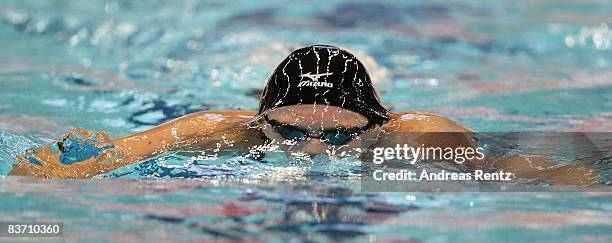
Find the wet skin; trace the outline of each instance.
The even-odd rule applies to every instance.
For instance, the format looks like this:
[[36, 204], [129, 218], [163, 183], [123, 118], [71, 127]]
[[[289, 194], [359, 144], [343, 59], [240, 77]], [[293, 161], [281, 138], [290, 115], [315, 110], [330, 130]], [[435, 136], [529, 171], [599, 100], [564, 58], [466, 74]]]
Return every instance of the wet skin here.
[[[363, 149], [375, 146], [384, 147], [393, 147], [397, 144], [421, 145], [443, 147], [472, 147], [476, 146], [471, 138], [472, 130], [447, 118], [423, 112], [390, 113], [389, 121], [381, 126], [376, 124], [343, 145], [335, 145], [327, 143], [318, 138], [310, 138], [302, 141], [286, 140], [262, 117], [251, 111], [225, 110], [223, 111], [205, 111], [193, 113], [163, 124], [150, 130], [130, 135], [113, 140], [103, 132], [93, 132], [78, 128], [52, 144], [18, 156], [17, 161], [9, 175], [20, 175], [47, 178], [90, 178], [96, 175], [106, 173], [118, 168], [150, 158], [168, 151], [199, 150], [216, 147], [222, 150], [249, 149], [270, 141], [278, 145], [280, 149], [293, 153], [318, 154], [326, 153], [333, 156], [361, 155]], [[466, 161], [468, 167], [491, 167], [513, 172], [518, 178], [542, 179], [558, 183], [577, 185], [591, 185], [600, 183], [597, 170], [586, 164], [575, 164], [559, 167], [557, 162], [542, 157], [526, 156], [513, 156], [500, 158], [489, 157], [480, 161]], [[320, 136], [323, 131], [340, 128], [349, 130], [366, 126], [369, 122], [364, 116], [348, 110], [332, 106], [316, 105], [295, 105], [277, 108], [266, 113], [269, 120], [298, 127], [313, 137]], [[76, 136], [91, 137], [95, 135], [100, 146], [113, 146], [98, 155], [69, 165], [60, 162], [61, 153], [57, 148], [59, 142]], [[408, 133], [427, 133], [427, 136], [409, 137], [404, 135]]]

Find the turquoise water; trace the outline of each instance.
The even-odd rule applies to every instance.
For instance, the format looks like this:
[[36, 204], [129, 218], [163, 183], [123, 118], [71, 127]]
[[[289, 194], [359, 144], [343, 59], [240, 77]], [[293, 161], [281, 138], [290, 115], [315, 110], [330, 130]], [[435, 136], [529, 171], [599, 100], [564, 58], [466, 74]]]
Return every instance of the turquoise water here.
[[[442, 114], [483, 132], [516, 131], [571, 131], [612, 132], [611, 5], [608, 1], [469, 1], [437, 2], [398, 1], [358, 2], [332, 1], [279, 4], [275, 1], [200, 2], [192, 1], [2, 1], [0, 8], [0, 175], [7, 175], [15, 156], [31, 147], [44, 145], [74, 127], [107, 131], [114, 137], [142, 131], [173, 118], [199, 110], [216, 109], [256, 109], [260, 93], [274, 67], [293, 49], [310, 44], [331, 44], [348, 48], [365, 63], [385, 104], [393, 111], [419, 110]], [[101, 239], [106, 240], [199, 240], [216, 238], [221, 240], [370, 241], [406, 240], [430, 242], [503, 240], [508, 241], [544, 240], [551, 241], [611, 241], [612, 222], [612, 196], [609, 192], [589, 193], [409, 193], [417, 198], [409, 201], [406, 193], [361, 193], [356, 161], [283, 161], [266, 164], [237, 157], [223, 157], [213, 160], [197, 160], [181, 154], [168, 154], [108, 174], [91, 181], [45, 181], [21, 178], [0, 177], [0, 217], [2, 221], [59, 220], [66, 224], [65, 240]]]

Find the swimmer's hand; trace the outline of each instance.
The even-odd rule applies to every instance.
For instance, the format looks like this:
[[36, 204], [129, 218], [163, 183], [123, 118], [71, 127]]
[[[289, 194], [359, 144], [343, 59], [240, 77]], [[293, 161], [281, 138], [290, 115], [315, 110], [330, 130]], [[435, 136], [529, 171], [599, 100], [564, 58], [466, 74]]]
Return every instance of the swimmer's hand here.
[[109, 163], [105, 161], [115, 157], [114, 145], [110, 137], [104, 132], [98, 132], [90, 131], [80, 128], [72, 130], [61, 138], [46, 146], [38, 148], [30, 149], [24, 154], [18, 155], [16, 159], [16, 163], [9, 175], [30, 176], [42, 178], [89, 178], [94, 176]]

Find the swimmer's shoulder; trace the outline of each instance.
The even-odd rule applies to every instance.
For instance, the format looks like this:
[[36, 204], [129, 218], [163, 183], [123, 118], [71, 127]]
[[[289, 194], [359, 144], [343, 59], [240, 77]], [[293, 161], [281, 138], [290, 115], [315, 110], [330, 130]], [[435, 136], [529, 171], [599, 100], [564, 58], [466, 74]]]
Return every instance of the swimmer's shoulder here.
[[415, 111], [409, 111], [411, 112], [389, 113], [390, 120], [382, 127], [387, 132], [472, 132], [472, 130], [466, 126], [445, 117], [431, 113]]
[[191, 113], [180, 118], [179, 119], [185, 122], [188, 122], [199, 125], [213, 126], [221, 128], [230, 126], [234, 127], [241, 124], [247, 125], [256, 116], [256, 112], [252, 111], [240, 110], [208, 110], [206, 111], [202, 111]]
[[[264, 140], [264, 134], [252, 124], [257, 112], [240, 110], [209, 110], [207, 111], [202, 111], [189, 114], [169, 122], [160, 126], [163, 134], [169, 133], [164, 131], [170, 131], [173, 133], [184, 134], [184, 140], [194, 148], [209, 148], [221, 144], [225, 144], [229, 141], [236, 141], [229, 146], [233, 148], [246, 147], [259, 144]], [[165, 125], [168, 129], [162, 129]]]
[[254, 136], [259, 137], [260, 133], [259, 129], [254, 129], [253, 124], [253, 119], [257, 112], [241, 110], [208, 110], [191, 113], [171, 121], [162, 124], [156, 129], [149, 131], [153, 136], [161, 137], [169, 131], [173, 133], [179, 132], [185, 134], [186, 139], [191, 139], [215, 141], [219, 139], [224, 139], [230, 137], [229, 134], [240, 140], [246, 136]]
[[378, 146], [389, 146], [393, 147], [399, 144], [408, 144], [412, 146], [451, 147], [459, 147], [474, 146], [473, 141], [471, 138], [473, 133], [471, 129], [459, 123], [445, 117], [429, 113], [412, 111], [413, 112], [392, 113], [388, 115], [390, 119], [383, 127], [383, 131], [379, 137]]

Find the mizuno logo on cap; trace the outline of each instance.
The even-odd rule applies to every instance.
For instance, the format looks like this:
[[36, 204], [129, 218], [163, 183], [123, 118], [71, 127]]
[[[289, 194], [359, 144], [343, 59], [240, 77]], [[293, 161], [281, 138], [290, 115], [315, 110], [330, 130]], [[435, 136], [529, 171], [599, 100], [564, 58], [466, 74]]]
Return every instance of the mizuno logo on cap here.
[[327, 82], [319, 82], [318, 80], [320, 77], [332, 75], [334, 73], [331, 73], [311, 74], [310, 72], [303, 74], [301, 74], [300, 77], [309, 79], [312, 81], [301, 81], [298, 85], [297, 87], [325, 87], [332, 88], [334, 84]]

